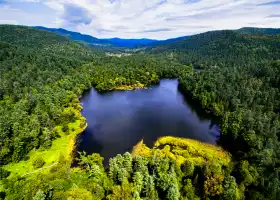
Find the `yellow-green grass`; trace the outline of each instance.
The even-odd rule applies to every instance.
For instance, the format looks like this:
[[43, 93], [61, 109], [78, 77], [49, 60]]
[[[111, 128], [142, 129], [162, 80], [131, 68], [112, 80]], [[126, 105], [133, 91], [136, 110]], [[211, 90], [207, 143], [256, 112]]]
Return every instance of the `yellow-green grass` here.
[[121, 91], [128, 90], [140, 89], [144, 89], [147, 87], [143, 84], [141, 83], [137, 83], [133, 85], [124, 85], [112, 88], [112, 90], [123, 90]]
[[197, 141], [197, 140], [167, 136], [168, 137], [163, 137], [158, 139], [155, 143], [153, 148], [151, 149], [146, 146], [142, 140], [134, 146], [132, 153], [133, 156], [151, 156], [155, 154], [163, 156], [168, 157], [173, 160], [179, 165], [183, 164], [187, 160], [192, 162], [196, 165], [202, 165], [208, 162], [213, 162], [224, 166], [228, 166], [231, 162], [231, 155], [220, 147], [213, 145]]
[[[78, 119], [73, 123], [68, 124], [69, 129], [69, 133], [67, 134], [62, 131], [62, 126], [58, 126], [55, 128], [58, 133], [61, 136], [52, 142], [52, 146], [48, 149], [36, 149], [32, 150], [29, 154], [29, 159], [25, 161], [21, 161], [18, 163], [11, 163], [3, 167], [7, 170], [11, 172], [10, 177], [17, 176], [22, 176], [28, 173], [36, 171], [32, 165], [32, 162], [35, 158], [40, 157], [45, 161], [44, 167], [49, 166], [59, 161], [60, 156], [65, 156], [63, 157], [71, 162], [73, 154], [75, 148], [76, 136], [83, 131], [86, 127], [85, 119], [78, 110], [74, 113], [77, 115]], [[1, 188], [1, 183], [0, 186]]]
[[189, 160], [191, 160], [199, 165], [203, 163], [203, 162], [214, 161], [212, 162], [217, 162], [222, 165], [228, 165], [231, 161], [231, 155], [220, 147], [218, 146], [205, 143], [196, 140], [184, 138], [180, 138], [168, 136], [166, 137], [162, 137], [157, 140], [154, 145], [155, 149], [161, 146], [168, 145], [172, 146], [172, 148], [171, 152], [176, 156], [180, 156], [185, 158]]
[[150, 156], [152, 152], [152, 150], [145, 145], [143, 139], [141, 141], [136, 144], [133, 148], [132, 152], [132, 156]]

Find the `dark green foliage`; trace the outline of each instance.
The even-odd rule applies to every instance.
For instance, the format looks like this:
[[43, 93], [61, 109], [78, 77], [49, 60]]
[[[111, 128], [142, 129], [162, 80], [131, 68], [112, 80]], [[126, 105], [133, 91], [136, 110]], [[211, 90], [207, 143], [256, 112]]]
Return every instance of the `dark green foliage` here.
[[237, 184], [235, 178], [231, 176], [228, 177], [227, 176], [224, 182], [224, 192], [222, 196], [222, 199], [227, 200], [239, 199], [243, 198], [242, 195], [242, 194], [239, 189]]
[[[228, 188], [224, 198], [230, 198], [238, 195], [233, 188], [238, 184], [241, 191], [239, 195], [245, 191], [247, 199], [256, 199], [257, 195], [259, 199], [276, 199], [280, 189], [278, 172], [279, 162], [279, 131], [280, 125], [279, 121], [280, 99], [280, 64], [279, 60], [280, 54], [280, 40], [279, 29], [259, 29], [245, 28], [235, 31], [216, 31], [204, 33], [173, 42], [169, 44], [157, 46], [148, 50], [148, 52], [157, 53], [165, 53], [166, 55], [175, 57], [183, 63], [191, 63], [195, 68], [202, 69], [192, 76], [180, 76], [179, 80], [180, 84], [179, 87], [186, 95], [200, 102], [200, 103], [205, 110], [219, 117], [222, 135], [218, 143], [233, 154], [235, 159], [234, 170], [233, 174], [237, 181], [226, 179]], [[210, 182], [213, 180], [209, 177]]]
[[259, 28], [249, 27], [246, 27], [236, 30], [236, 32], [244, 34], [257, 34], [255, 35], [266, 34], [270, 35], [280, 34], [280, 29], [278, 28]]
[[0, 180], [1, 180], [8, 177], [10, 174], [10, 172], [1, 167], [0, 168]]
[[245, 67], [246, 65], [253, 66], [259, 62], [279, 59], [280, 55], [280, 34], [264, 35], [255, 35], [241, 34], [235, 31], [225, 30], [221, 31], [216, 31], [208, 32], [192, 36], [170, 43], [153, 47], [146, 50], [148, 53], [159, 54], [163, 53], [170, 56], [176, 57], [182, 64], [192, 64], [196, 68], [222, 67], [226, 66], [230, 67], [235, 66]]
[[187, 176], [192, 177], [194, 172], [194, 167], [195, 169], [193, 162], [189, 161], [187, 161], [181, 166], [182, 170], [182, 171], [186, 177]]
[[[58, 81], [62, 81], [67, 74], [73, 74], [73, 70], [95, 56], [92, 51], [63, 37], [59, 36], [55, 34], [26, 27], [20, 26], [0, 25], [0, 44], [1, 48], [0, 53], [0, 123], [0, 159], [2, 165], [11, 161], [17, 162], [22, 159], [31, 149], [41, 147], [50, 147], [52, 140], [57, 136], [54, 133], [54, 127], [59, 124], [67, 124], [73, 120], [71, 114], [65, 113], [64, 107], [68, 107], [74, 101], [75, 97], [71, 92], [66, 90], [59, 86]], [[77, 83], [77, 87], [81, 86]]]
[[[261, 193], [265, 199], [271, 198], [276, 195], [280, 188], [279, 183], [271, 184], [280, 178], [275, 179], [275, 175], [278, 171], [279, 159], [279, 149], [280, 145], [279, 138], [279, 130], [280, 126], [279, 119], [279, 115], [275, 111], [279, 110], [280, 101], [279, 80], [280, 61], [275, 61], [255, 65], [248, 67], [219, 67], [206, 69], [201, 71], [193, 76], [181, 77], [180, 82], [180, 88], [186, 94], [199, 101], [204, 108], [220, 118], [220, 125], [222, 133], [219, 143], [233, 154], [235, 158], [235, 165], [234, 174], [237, 183], [247, 188], [246, 193], [247, 198], [250, 198]], [[232, 196], [234, 192], [232, 188], [227, 195]], [[228, 185], [235, 185], [235, 183], [228, 183]]]

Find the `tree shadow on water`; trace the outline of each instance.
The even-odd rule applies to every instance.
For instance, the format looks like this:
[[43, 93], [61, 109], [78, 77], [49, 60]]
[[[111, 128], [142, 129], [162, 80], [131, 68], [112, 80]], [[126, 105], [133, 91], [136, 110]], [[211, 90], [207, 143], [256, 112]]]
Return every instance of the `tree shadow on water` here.
[[76, 147], [74, 153], [74, 158], [71, 166], [74, 167], [78, 166], [78, 162], [77, 162], [76, 158], [79, 158], [79, 153], [77, 152], [86, 152], [86, 154], [98, 153], [102, 151], [103, 147], [98, 141], [94, 139], [93, 134], [94, 129], [93, 131], [91, 128], [87, 127], [85, 131], [79, 135], [77, 136], [76, 143]]

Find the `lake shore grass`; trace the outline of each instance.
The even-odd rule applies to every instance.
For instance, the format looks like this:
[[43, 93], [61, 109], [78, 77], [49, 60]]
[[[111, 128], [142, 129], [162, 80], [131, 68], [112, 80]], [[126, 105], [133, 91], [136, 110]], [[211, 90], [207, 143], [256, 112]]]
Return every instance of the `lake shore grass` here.
[[35, 170], [32, 164], [32, 161], [40, 156], [45, 162], [44, 167], [50, 166], [54, 163], [59, 162], [60, 157], [62, 156], [70, 163], [71, 163], [74, 155], [73, 154], [75, 150], [76, 146], [76, 139], [77, 135], [78, 135], [84, 131], [87, 125], [86, 120], [81, 114], [79, 110], [72, 108], [75, 114], [77, 119], [75, 122], [67, 124], [70, 132], [66, 133], [62, 131], [62, 126], [55, 127], [55, 131], [58, 133], [59, 137], [52, 141], [52, 146], [48, 149], [44, 149], [42, 148], [38, 149], [34, 149], [28, 154], [29, 158], [28, 160], [23, 160], [17, 163], [10, 163], [2, 167], [11, 172], [10, 177], [18, 176], [22, 176], [28, 173], [35, 171]]
[[219, 147], [219, 146], [201, 142], [193, 139], [175, 137], [169, 136], [165, 136], [167, 137], [162, 137], [157, 140], [154, 144], [153, 148], [149, 148], [145, 145], [143, 140], [142, 140], [134, 146], [132, 153], [133, 156], [142, 156], [147, 157], [152, 156], [155, 154], [166, 157], [168, 157], [173, 160], [179, 165], [183, 164], [186, 161], [190, 161], [194, 163], [194, 165], [202, 165], [209, 162], [215, 162], [221, 165], [225, 166], [229, 166], [231, 162], [231, 154]]
[[[17, 163], [12, 162], [2, 167], [6, 170], [11, 172], [9, 178], [17, 176], [22, 176], [34, 172], [35, 170], [32, 164], [33, 160], [39, 157], [45, 161], [43, 168], [50, 166], [54, 163], [58, 163], [61, 156], [65, 158], [68, 163], [72, 163], [73, 158], [73, 154], [75, 150], [76, 146], [76, 136], [83, 132], [87, 126], [86, 119], [82, 116], [81, 112], [82, 108], [80, 105], [75, 105], [72, 107], [65, 108], [69, 109], [75, 113], [76, 121], [68, 124], [68, 133], [63, 132], [63, 126], [56, 126], [54, 130], [58, 133], [59, 137], [51, 142], [52, 144], [49, 149], [42, 148], [34, 149], [28, 153], [28, 160], [22, 160]], [[120, 91], [140, 89], [144, 89], [147, 87], [143, 84], [139, 82], [133, 85], [123, 85], [118, 87], [112, 88], [112, 91], [120, 90]], [[1, 180], [0, 182], [0, 190], [1, 188]]]
[[180, 138], [176, 137], [166, 136], [167, 137], [162, 137], [157, 140], [154, 145], [155, 148], [158, 148], [163, 145], [170, 145], [172, 148], [172, 153], [178, 156], [181, 156], [185, 158], [192, 159], [198, 164], [202, 164], [203, 162], [208, 161], [212, 162], [213, 161], [218, 162], [223, 165], [228, 165], [231, 161], [231, 155], [220, 147], [219, 146], [201, 142], [197, 140], [185, 138]]
[[141, 89], [146, 89], [147, 87], [147, 86], [141, 83], [135, 83], [137, 84], [130, 85], [126, 85], [118, 86], [112, 89], [112, 91], [117, 91], [115, 90], [120, 91], [132, 90]]

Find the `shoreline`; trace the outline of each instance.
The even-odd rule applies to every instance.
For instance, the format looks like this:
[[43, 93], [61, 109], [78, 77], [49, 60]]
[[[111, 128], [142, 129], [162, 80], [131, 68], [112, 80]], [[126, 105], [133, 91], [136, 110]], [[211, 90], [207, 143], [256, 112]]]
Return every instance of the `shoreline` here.
[[37, 157], [42, 157], [46, 163], [42, 168], [46, 168], [56, 162], [58, 162], [61, 156], [65, 158], [67, 162], [72, 163], [74, 158], [76, 147], [77, 135], [82, 134], [87, 127], [86, 118], [82, 116], [81, 112], [82, 108], [80, 105], [80, 109], [74, 109], [74, 112], [78, 119], [74, 122], [68, 124], [69, 130], [70, 130], [68, 134], [62, 131], [62, 126], [55, 127], [54, 131], [58, 131], [56, 132], [61, 136], [52, 141], [52, 144], [49, 149], [44, 149], [40, 148], [31, 150], [28, 154], [29, 158], [28, 160], [21, 160], [20, 162], [14, 163], [12, 162], [8, 164], [3, 166], [3, 168], [11, 172], [10, 176], [8, 178], [17, 176], [21, 176], [28, 173], [35, 171], [32, 164], [33, 159]]
[[[54, 163], [59, 161], [60, 155], [64, 156], [67, 161], [71, 166], [77, 153], [77, 136], [84, 132], [88, 125], [86, 118], [82, 114], [83, 106], [82, 108], [81, 99], [86, 91], [91, 89], [92, 87], [95, 88], [93, 85], [89, 89], [85, 89], [80, 95], [76, 95], [79, 102], [72, 105], [64, 109], [69, 109], [73, 111], [77, 117], [76, 121], [72, 123], [68, 123], [69, 133], [64, 133], [62, 130], [62, 125], [55, 127], [54, 131], [58, 132], [59, 137], [52, 141], [52, 144], [49, 149], [35, 149], [28, 153], [29, 159], [27, 160], [23, 160], [17, 163], [10, 163], [2, 167], [12, 172], [10, 176], [25, 174], [34, 171], [32, 164], [33, 159], [38, 156], [42, 156], [46, 163], [45, 163], [44, 167], [48, 167]], [[153, 84], [147, 85], [142, 84], [138, 83], [133, 85], [125, 85], [118, 87], [110, 89], [109, 91], [126, 91], [146, 89]], [[161, 79], [159, 79], [159, 84]]]

